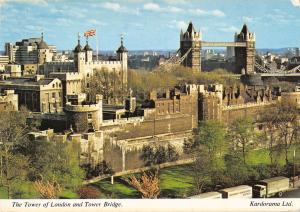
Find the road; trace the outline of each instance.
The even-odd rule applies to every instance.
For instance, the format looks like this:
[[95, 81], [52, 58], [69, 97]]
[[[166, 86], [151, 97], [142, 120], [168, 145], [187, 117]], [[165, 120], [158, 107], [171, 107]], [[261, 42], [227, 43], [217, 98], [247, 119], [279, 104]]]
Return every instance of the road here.
[[298, 189], [286, 192], [283, 196], [283, 198], [300, 198], [300, 188]]

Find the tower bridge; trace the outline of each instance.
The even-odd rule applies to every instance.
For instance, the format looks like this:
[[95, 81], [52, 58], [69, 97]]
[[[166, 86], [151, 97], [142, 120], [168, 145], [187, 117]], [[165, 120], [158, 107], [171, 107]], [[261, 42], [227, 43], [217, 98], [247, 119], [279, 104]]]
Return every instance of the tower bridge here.
[[244, 42], [215, 42], [201, 41], [201, 46], [204, 47], [246, 47], [246, 43]]
[[285, 67], [275, 70], [271, 68], [270, 64], [264, 64], [258, 54], [256, 54], [255, 45], [256, 38], [255, 37], [255, 33], [250, 32], [246, 24], [243, 25], [242, 29], [239, 34], [235, 33], [233, 42], [217, 42], [203, 41], [202, 38], [201, 32], [195, 30], [194, 26], [191, 21], [184, 33], [181, 29], [180, 38], [180, 47], [177, 51], [176, 54], [169, 58], [169, 60], [164, 63], [163, 66], [172, 65], [178, 65], [180, 64], [186, 67], [189, 67], [195, 70], [201, 71], [201, 53], [202, 47], [234, 47], [235, 51], [235, 68], [234, 72], [237, 74], [249, 74], [258, 73], [271, 74], [275, 75], [284, 73], [285, 74], [290, 74], [300, 72], [300, 65], [288, 71]]

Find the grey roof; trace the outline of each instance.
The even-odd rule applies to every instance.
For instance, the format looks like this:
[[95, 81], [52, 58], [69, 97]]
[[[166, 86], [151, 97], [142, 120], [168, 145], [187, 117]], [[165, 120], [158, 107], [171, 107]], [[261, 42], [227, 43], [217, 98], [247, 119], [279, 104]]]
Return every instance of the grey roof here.
[[249, 32], [248, 28], [246, 24], [244, 24], [242, 29], [241, 32], [241, 33], [246, 34], [250, 33]]
[[78, 43], [74, 50], [75, 54], [76, 53], [84, 51], [82, 49], [82, 45], [81, 47], [80, 43]]
[[197, 31], [195, 29], [192, 22], [190, 22], [188, 26], [187, 31], [188, 32], [191, 34]]
[[125, 47], [124, 48], [123, 42], [119, 48], [118, 47], [117, 53], [129, 52], [128, 51]]
[[92, 51], [92, 49], [89, 45], [88, 43], [87, 43], [84, 48], [85, 51]]
[[21, 78], [9, 78], [6, 80], [0, 80], [0, 84], [5, 85], [13, 84], [26, 85], [47, 85], [51, 83], [54, 79], [53, 78], [49, 78], [41, 79], [37, 81], [33, 78], [29, 78], [23, 77]]
[[38, 49], [49, 49], [48, 45], [47, 44], [47, 43], [42, 40], [42, 41], [38, 43]]

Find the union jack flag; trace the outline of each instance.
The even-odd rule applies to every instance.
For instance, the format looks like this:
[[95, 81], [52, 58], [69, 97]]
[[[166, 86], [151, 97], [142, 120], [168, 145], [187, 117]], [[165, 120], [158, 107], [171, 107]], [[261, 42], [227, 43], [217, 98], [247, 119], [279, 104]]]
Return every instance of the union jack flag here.
[[96, 35], [96, 29], [91, 29], [93, 30], [89, 30], [84, 33], [84, 36], [87, 37], [88, 37]]

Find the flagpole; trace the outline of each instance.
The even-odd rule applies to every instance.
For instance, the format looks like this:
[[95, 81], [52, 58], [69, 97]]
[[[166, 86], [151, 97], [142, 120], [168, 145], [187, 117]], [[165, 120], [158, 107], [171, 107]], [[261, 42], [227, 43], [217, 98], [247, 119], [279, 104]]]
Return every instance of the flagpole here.
[[97, 51], [96, 59], [98, 62], [98, 49], [99, 51], [98, 44], [98, 34], [96, 29], [96, 53]]

